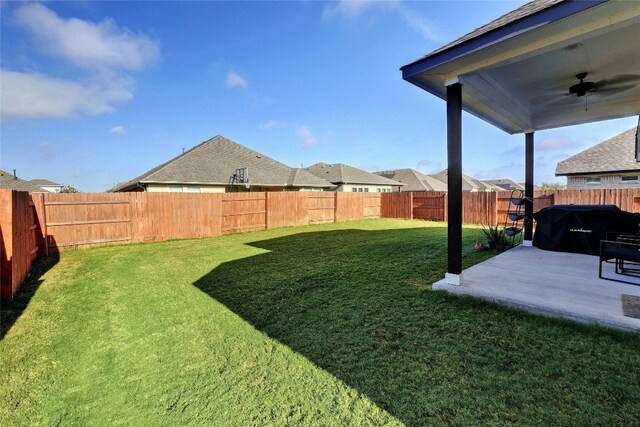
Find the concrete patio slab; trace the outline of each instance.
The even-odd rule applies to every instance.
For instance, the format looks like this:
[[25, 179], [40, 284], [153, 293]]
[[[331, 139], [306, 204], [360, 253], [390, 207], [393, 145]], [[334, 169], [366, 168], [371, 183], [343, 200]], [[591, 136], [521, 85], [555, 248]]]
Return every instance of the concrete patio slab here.
[[[442, 280], [433, 285], [433, 290], [445, 290], [451, 293], [472, 296], [504, 305], [551, 317], [562, 317], [585, 323], [594, 323], [604, 326], [629, 330], [640, 330], [640, 319], [625, 317], [622, 310], [621, 295], [626, 294], [640, 296], [640, 286], [633, 285], [598, 279], [598, 256], [546, 251], [533, 247], [519, 246], [463, 271], [464, 283], [458, 286], [449, 284]], [[605, 277], [614, 276], [613, 265], [606, 265]]]

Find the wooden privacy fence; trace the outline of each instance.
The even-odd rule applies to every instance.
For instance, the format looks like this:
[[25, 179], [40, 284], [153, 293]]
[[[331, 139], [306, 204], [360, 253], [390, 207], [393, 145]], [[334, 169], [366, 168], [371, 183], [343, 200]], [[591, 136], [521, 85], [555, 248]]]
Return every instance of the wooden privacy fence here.
[[259, 230], [270, 228], [369, 218], [379, 218], [381, 214], [381, 193], [280, 192], [276, 193], [254, 192], [249, 193], [194, 194], [184, 193], [100, 193], [44, 194], [43, 199], [45, 226], [49, 250], [60, 250], [129, 242], [155, 241], [179, 238], [210, 237], [228, 233]]
[[[447, 193], [438, 192], [404, 193], [274, 192], [203, 194], [175, 193], [113, 193], [33, 194], [0, 189], [0, 297], [10, 300], [30, 270], [32, 260], [36, 255], [62, 250], [121, 243], [218, 236], [227, 233], [340, 221], [385, 217], [447, 221]], [[640, 213], [640, 189], [621, 189], [617, 190], [568, 190], [535, 192], [534, 211], [556, 204], [614, 204], [627, 211]], [[503, 222], [508, 208], [510, 192], [463, 193], [463, 223], [498, 224]]]
[[39, 252], [45, 253], [43, 233], [38, 220], [39, 216], [35, 205], [42, 199], [31, 200], [29, 193], [0, 189], [0, 297], [4, 300], [11, 299], [30, 271], [32, 261]]
[[[623, 189], [601, 190], [551, 190], [534, 192], [534, 213], [546, 207], [561, 204], [609, 204], [616, 205], [623, 210], [636, 213], [640, 212], [640, 189]], [[432, 220], [439, 221], [447, 221], [447, 208], [448, 198], [445, 192], [408, 192], [404, 193], [383, 193], [381, 212], [383, 217]], [[463, 223], [492, 225], [502, 224], [505, 220], [510, 204], [511, 191], [502, 192], [463, 192]]]

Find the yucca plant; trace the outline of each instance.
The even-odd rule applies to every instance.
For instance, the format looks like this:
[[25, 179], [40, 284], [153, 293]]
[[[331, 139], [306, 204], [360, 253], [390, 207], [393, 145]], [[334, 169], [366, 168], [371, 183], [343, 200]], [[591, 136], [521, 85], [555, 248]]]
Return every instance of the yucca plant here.
[[504, 228], [497, 225], [495, 226], [483, 226], [483, 233], [487, 239], [487, 244], [490, 249], [503, 250], [508, 246], [508, 242], [505, 233]]

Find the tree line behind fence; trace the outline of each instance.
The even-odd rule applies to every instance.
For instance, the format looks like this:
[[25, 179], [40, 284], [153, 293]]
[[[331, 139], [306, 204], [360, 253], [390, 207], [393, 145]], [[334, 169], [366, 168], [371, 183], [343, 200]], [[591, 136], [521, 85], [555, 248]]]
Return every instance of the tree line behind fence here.
[[[123, 243], [153, 241], [181, 238], [211, 237], [229, 233], [322, 223], [374, 218], [399, 218], [447, 221], [447, 194], [443, 192], [396, 193], [284, 192], [226, 193], [216, 194], [162, 193], [108, 193], [32, 194], [0, 189], [0, 220], [1, 276], [0, 293], [3, 299], [11, 299], [30, 270], [32, 260], [38, 255], [56, 251]], [[560, 190], [535, 192], [534, 211], [556, 204], [614, 204], [627, 211], [640, 212], [640, 189], [612, 190]], [[503, 224], [509, 206], [510, 192], [467, 193], [463, 194], [463, 222], [473, 224]]]

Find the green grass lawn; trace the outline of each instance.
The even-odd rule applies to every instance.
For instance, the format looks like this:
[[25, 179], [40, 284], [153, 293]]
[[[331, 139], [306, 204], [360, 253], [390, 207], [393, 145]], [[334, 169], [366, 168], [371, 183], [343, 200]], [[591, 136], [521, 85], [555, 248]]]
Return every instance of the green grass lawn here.
[[[534, 316], [468, 298], [461, 298], [429, 290], [433, 282], [443, 277], [446, 267], [446, 225], [439, 223], [384, 219], [279, 229], [207, 239], [174, 241], [96, 248], [38, 260], [32, 276], [12, 304], [2, 306], [4, 337], [0, 343], [0, 425], [183, 425], [236, 426], [253, 425], [604, 425], [640, 425], [640, 335], [603, 329]], [[464, 262], [465, 268], [494, 254], [473, 252], [473, 243], [481, 234], [477, 227], [464, 228]]]

